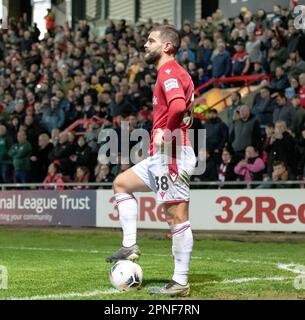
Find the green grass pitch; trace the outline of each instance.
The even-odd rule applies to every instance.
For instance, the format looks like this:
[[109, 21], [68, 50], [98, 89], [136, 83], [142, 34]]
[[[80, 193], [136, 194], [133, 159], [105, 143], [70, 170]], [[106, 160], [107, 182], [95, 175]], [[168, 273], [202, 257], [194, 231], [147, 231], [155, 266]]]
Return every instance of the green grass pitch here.
[[[170, 280], [173, 270], [173, 259], [171, 255], [171, 241], [148, 233], [140, 235], [138, 242], [142, 251], [140, 263], [144, 273], [144, 279], [142, 288], [134, 292], [120, 293], [112, 289], [107, 275], [111, 265], [105, 263], [105, 258], [121, 245], [121, 233], [95, 229], [29, 229], [0, 227], [0, 266], [5, 266], [8, 271], [8, 289], [0, 289], [0, 299], [14, 299], [18, 298], [45, 299], [165, 299], [149, 295], [149, 287], [162, 286]], [[190, 282], [192, 290], [190, 299], [305, 299], [305, 242], [261, 242], [200, 239], [195, 237], [193, 255], [191, 262]]]

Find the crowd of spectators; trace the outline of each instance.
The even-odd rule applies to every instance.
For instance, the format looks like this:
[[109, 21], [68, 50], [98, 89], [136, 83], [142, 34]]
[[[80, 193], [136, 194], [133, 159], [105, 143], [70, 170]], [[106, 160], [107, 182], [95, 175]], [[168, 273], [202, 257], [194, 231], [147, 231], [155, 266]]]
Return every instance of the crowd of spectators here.
[[[48, 25], [48, 31], [40, 41], [40, 32], [36, 25], [30, 26], [23, 16], [17, 21], [11, 17], [8, 30], [0, 30], [0, 181], [4, 183], [19, 182], [54, 183], [73, 182], [112, 182], [115, 176], [131, 166], [120, 162], [119, 149], [117, 166], [101, 164], [97, 162], [99, 147], [98, 137], [101, 129], [112, 128], [120, 132], [122, 119], [130, 122], [130, 130], [141, 128], [151, 131], [153, 89], [157, 74], [156, 68], [144, 63], [144, 44], [150, 31], [156, 25], [152, 20], [134, 25], [128, 25], [124, 19], [116, 23], [111, 20], [102, 37], [92, 37], [89, 24], [83, 19], [74, 31], [66, 24], [62, 26]], [[305, 60], [305, 34], [294, 26], [291, 10], [275, 6], [269, 16], [262, 10], [252, 14], [247, 8], [242, 8], [239, 15], [233, 19], [227, 19], [219, 9], [212, 16], [193, 22], [185, 21], [181, 30], [181, 47], [177, 56], [178, 62], [188, 70], [196, 87], [206, 83], [209, 79], [252, 74], [271, 74], [273, 78], [256, 83], [261, 87], [254, 98], [253, 105], [245, 105], [237, 91], [233, 94], [226, 121], [221, 120], [216, 110], [209, 110], [208, 119], [204, 124], [197, 118], [192, 125], [194, 129], [207, 128], [207, 148], [198, 152], [198, 159], [206, 161], [206, 172], [200, 176], [194, 176], [193, 181], [276, 180], [305, 179]], [[78, 119], [99, 119], [86, 126], [79, 126], [73, 132], [65, 130]]]

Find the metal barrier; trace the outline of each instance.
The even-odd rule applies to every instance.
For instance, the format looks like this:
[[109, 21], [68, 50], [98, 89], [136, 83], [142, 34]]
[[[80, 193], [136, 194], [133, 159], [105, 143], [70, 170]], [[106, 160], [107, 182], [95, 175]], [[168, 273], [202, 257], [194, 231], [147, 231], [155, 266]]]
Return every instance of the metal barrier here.
[[[87, 189], [108, 189], [112, 188], [113, 183], [62, 183], [58, 184], [54, 183], [51, 184], [35, 183], [15, 184], [1, 184], [0, 186], [2, 191], [7, 190], [29, 189], [34, 190], [55, 190], [63, 187], [67, 189], [72, 189], [76, 190], [79, 188], [80, 190]], [[249, 188], [252, 186], [256, 186], [260, 185], [267, 186], [271, 185], [275, 186], [280, 185], [287, 185], [287, 188], [291, 187], [292, 185], [301, 187], [301, 185], [305, 185], [305, 180], [293, 180], [289, 181], [252, 181], [248, 182], [242, 181], [232, 181], [222, 182], [218, 181], [202, 182], [191, 182], [189, 187], [204, 187], [203, 190], [207, 187], [217, 187], [222, 188], [228, 186], [237, 186], [237, 189]]]

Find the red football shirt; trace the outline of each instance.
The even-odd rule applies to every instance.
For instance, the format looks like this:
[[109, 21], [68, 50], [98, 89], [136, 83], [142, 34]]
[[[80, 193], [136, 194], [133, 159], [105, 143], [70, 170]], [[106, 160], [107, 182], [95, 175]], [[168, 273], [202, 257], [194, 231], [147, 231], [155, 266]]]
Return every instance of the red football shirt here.
[[191, 109], [193, 98], [194, 85], [190, 76], [186, 70], [178, 64], [175, 60], [171, 60], [159, 68], [158, 75], [153, 94], [153, 128], [151, 138], [149, 155], [154, 154], [153, 135], [154, 130], [159, 129], [165, 130], [167, 126], [169, 105], [174, 99], [181, 98], [185, 100], [185, 110], [184, 117], [181, 117], [181, 121], [174, 126], [182, 131], [182, 137], [181, 141], [182, 145], [191, 145], [187, 136], [187, 129], [190, 125]]

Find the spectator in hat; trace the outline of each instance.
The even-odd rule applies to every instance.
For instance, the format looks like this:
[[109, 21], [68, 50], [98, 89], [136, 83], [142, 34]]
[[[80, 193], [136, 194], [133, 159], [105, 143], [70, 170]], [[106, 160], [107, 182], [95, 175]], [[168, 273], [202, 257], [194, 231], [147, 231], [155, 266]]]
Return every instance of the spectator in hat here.
[[250, 67], [250, 62], [249, 57], [245, 49], [245, 44], [244, 42], [241, 38], [237, 43], [235, 47], [236, 52], [233, 57], [232, 60], [232, 76], [242, 76], [248, 74]]

